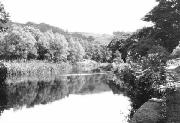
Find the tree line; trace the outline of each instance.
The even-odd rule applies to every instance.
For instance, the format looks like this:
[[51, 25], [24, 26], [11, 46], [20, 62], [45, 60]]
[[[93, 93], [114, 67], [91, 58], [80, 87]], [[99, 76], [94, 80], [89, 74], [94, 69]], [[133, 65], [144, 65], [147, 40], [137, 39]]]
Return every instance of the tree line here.
[[119, 57], [125, 62], [130, 58], [136, 61], [142, 57], [146, 57], [150, 54], [155, 53], [163, 53], [167, 55], [171, 54], [174, 50], [178, 53], [178, 48], [175, 48], [178, 46], [180, 39], [180, 4], [178, 0], [156, 0], [159, 4], [156, 6], [148, 13], [144, 16], [143, 20], [148, 22], [152, 22], [154, 25], [150, 27], [145, 27], [140, 29], [133, 33], [118, 32], [114, 32], [114, 38], [107, 46], [94, 42], [94, 38], [91, 36], [87, 37], [79, 33], [69, 33], [59, 28], [48, 25], [43, 23], [37, 24], [30, 22], [23, 24], [12, 23], [8, 24], [9, 20], [9, 14], [4, 10], [4, 6], [1, 4], [1, 8], [2, 17], [0, 20], [1, 24], [0, 45], [0, 59], [32, 59], [58, 61], [68, 61], [75, 62], [80, 61], [83, 59], [90, 59], [94, 60], [98, 62], [112, 62]]
[[50, 25], [49, 28], [43, 28], [42, 24], [40, 25], [41, 27], [36, 26], [28, 23], [29, 24], [21, 24], [9, 22], [6, 31], [2, 31], [0, 35], [0, 59], [11, 60], [21, 60], [19, 59], [29, 60], [33, 59], [40, 60], [46, 60], [56, 62], [66, 62], [68, 61], [74, 63], [80, 61], [84, 59], [90, 59], [94, 60], [98, 62], [105, 62], [108, 52], [106, 52], [106, 46], [100, 44], [92, 41], [95, 40], [91, 37], [84, 37], [80, 34], [73, 33], [72, 35], [67, 32], [62, 33], [64, 32], [62, 30], [58, 30], [58, 28], [56, 28], [56, 32], [53, 27], [52, 29]]

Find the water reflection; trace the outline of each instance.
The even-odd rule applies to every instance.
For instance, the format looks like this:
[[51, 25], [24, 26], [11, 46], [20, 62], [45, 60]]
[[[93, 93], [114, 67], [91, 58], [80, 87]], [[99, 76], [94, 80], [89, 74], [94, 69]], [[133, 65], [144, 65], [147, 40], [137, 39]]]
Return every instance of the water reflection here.
[[45, 80], [44, 78], [33, 78], [23, 77], [19, 78], [13, 77], [15, 78], [9, 78], [5, 81], [4, 85], [0, 87], [0, 113], [2, 114], [3, 111], [9, 109], [13, 108], [15, 110], [21, 109], [24, 106], [28, 108], [33, 107], [36, 105], [42, 104], [46, 104], [63, 98], [70, 95], [71, 94], [81, 94], [98, 93], [108, 91], [111, 89], [105, 84], [107, 80], [105, 74], [95, 74], [93, 75], [88, 75], [64, 76], [52, 77]]
[[129, 111], [130, 106], [128, 98], [123, 96], [124, 95], [115, 95], [111, 92], [107, 91], [109, 92], [97, 93], [98, 94], [77, 95], [73, 94], [68, 97], [58, 101], [44, 105], [37, 105], [33, 107], [35, 108], [27, 108], [23, 107], [22, 109], [15, 112], [11, 109], [9, 110], [5, 110], [0, 120], [1, 123], [35, 123], [39, 122], [46, 123], [98, 123], [127, 123], [127, 118]]
[[7, 98], [6, 87], [1, 85], [0, 90], [0, 116], [2, 112], [3, 112], [7, 105]]
[[100, 123], [98, 122], [109, 123], [111, 122], [116, 123], [127, 123], [129, 112], [131, 108], [129, 98], [125, 97], [123, 94], [119, 95], [114, 95], [111, 90], [115, 88], [115, 85], [109, 84], [109, 80], [106, 74], [98, 73], [87, 73], [85, 74], [69, 74], [57, 76], [52, 75], [52, 76], [37, 77], [37, 76], [32, 77], [26, 76], [16, 77], [18, 76], [11, 76], [1, 83], [0, 90], [0, 122], [6, 123], [8, 122], [19, 123], [30, 122], [28, 123], [37, 122], [55, 122], [59, 121], [67, 123], [82, 123], [86, 122], [91, 123]]

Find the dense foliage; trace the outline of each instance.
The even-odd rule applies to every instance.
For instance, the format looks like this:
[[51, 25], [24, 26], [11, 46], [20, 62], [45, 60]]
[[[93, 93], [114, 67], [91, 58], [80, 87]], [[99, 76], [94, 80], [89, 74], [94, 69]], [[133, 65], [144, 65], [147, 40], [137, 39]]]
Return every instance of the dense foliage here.
[[[131, 112], [130, 117], [132, 117], [135, 111], [143, 104], [152, 98], [162, 98], [164, 95], [164, 91], [161, 91], [161, 86], [167, 84], [166, 77], [166, 60], [168, 59], [168, 55], [164, 52], [162, 52], [163, 48], [159, 47], [155, 47], [151, 52], [150, 51], [147, 57], [142, 57], [138, 59], [138, 62], [133, 62], [130, 57], [125, 65], [120, 65], [115, 69], [114, 70], [115, 77], [109, 81], [114, 93], [119, 93], [118, 90], [120, 91], [124, 91], [127, 96], [131, 99], [132, 104], [132, 108]], [[112, 84], [110, 83], [114, 83], [114, 85]]]
[[[129, 96], [132, 102], [132, 108], [133, 106], [132, 114], [143, 104], [150, 99], [155, 97], [157, 98], [161, 98], [165, 95], [164, 91], [162, 94], [160, 87], [167, 84], [167, 77], [166, 65], [171, 53], [176, 56], [180, 56], [180, 51], [178, 46], [180, 39], [180, 0], [157, 0], [158, 5], [151, 10], [143, 19], [145, 21], [152, 22], [154, 25], [151, 27], [146, 27], [138, 30], [134, 33], [125, 39], [114, 38], [108, 46], [109, 50], [112, 51], [112, 60], [116, 58], [114, 54], [117, 50], [121, 53], [123, 60], [129, 64], [129, 66], [124, 68], [118, 68], [113, 70], [115, 75], [115, 79], [109, 81], [115, 83], [117, 87], [116, 91], [122, 87], [124, 87], [127, 95]], [[176, 45], [178, 47], [175, 49]]]
[[154, 24], [152, 27], [146, 27], [136, 31], [136, 32], [131, 35], [125, 39], [124, 40], [115, 38], [111, 42], [108, 47], [114, 53], [117, 49], [122, 55], [124, 62], [127, 57], [127, 54], [131, 56], [135, 60], [136, 60], [140, 57], [144, 56], [148, 56], [148, 52], [154, 47], [156, 46], [160, 46], [164, 47], [167, 52], [172, 53], [175, 47], [179, 44], [180, 38], [180, 4], [179, 0], [157, 0], [158, 4], [159, 5], [155, 6], [148, 14], [147, 13], [143, 19], [144, 21], [151, 22]]
[[149, 21], [154, 23], [154, 27], [153, 27], [155, 31], [153, 34], [153, 39], [157, 41], [160, 45], [166, 48], [168, 52], [172, 52], [173, 49], [178, 45], [180, 37], [179, 32], [180, 34], [180, 1], [178, 0], [157, 0], [157, 1], [159, 4], [155, 7], [145, 16], [143, 20], [148, 21], [149, 23]]
[[1, 51], [0, 55], [0, 59], [11, 60], [23, 60], [21, 59], [28, 60], [32, 59], [37, 60], [46, 60], [56, 62], [68, 62], [75, 63], [83, 60], [84, 59], [88, 59], [93, 60], [99, 62], [108, 62], [111, 56], [111, 53], [106, 46], [98, 41], [95, 41], [95, 37], [87, 35], [84, 35], [76, 32], [72, 33], [65, 31], [57, 27], [52, 26], [44, 23], [37, 24], [30, 22], [23, 24], [10, 22], [8, 28], [9, 28], [7, 31], [0, 34], [0, 51]]
[[128, 50], [128, 46], [129, 46], [127, 41], [124, 39], [114, 38], [108, 45], [107, 47], [108, 49], [112, 54], [111, 59], [110, 57], [110, 62], [114, 62], [113, 61], [117, 56], [117, 52], [121, 53], [121, 56], [124, 62], [126, 62], [126, 59]]
[[87, 52], [85, 58], [94, 60], [95, 61], [103, 63], [103, 62], [107, 62], [111, 59], [112, 55], [111, 51], [109, 51], [107, 47], [103, 45], [97, 44], [92, 44], [91, 46], [90, 44], [87, 50]]
[[0, 1], [0, 32], [2, 32], [6, 31], [8, 27], [7, 28], [7, 24], [9, 21], [9, 14], [5, 11], [4, 6]]
[[39, 29], [32, 26], [27, 26], [15, 24], [11, 24], [6, 32], [2, 33], [1, 32], [0, 48], [1, 54], [0, 52], [1, 59], [12, 60], [19, 59], [23, 59], [27, 60], [32, 59], [44, 60], [48, 60], [56, 62], [61, 61], [66, 62], [67, 60], [74, 63], [74, 62], [81, 61], [85, 55], [85, 45], [84, 47], [82, 46], [83, 42], [82, 39], [77, 38], [69, 36], [68, 37], [56, 32], [57, 33], [53, 33], [52, 29], [45, 32], [40, 31]]

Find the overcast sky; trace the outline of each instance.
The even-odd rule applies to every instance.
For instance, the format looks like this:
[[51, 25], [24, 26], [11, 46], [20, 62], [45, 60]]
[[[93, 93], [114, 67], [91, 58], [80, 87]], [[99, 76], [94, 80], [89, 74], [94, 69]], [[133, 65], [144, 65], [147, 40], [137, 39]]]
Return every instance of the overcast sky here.
[[70, 31], [86, 32], [101, 33], [105, 33], [112, 34], [113, 31], [134, 31], [144, 26], [150, 25], [140, 19], [153, 8], [157, 3], [153, 0], [1, 0], [5, 7], [6, 11], [8, 11], [11, 17], [11, 20], [17, 22], [25, 23], [29, 21], [37, 23], [42, 23], [42, 22], [57, 26], [63, 29]]

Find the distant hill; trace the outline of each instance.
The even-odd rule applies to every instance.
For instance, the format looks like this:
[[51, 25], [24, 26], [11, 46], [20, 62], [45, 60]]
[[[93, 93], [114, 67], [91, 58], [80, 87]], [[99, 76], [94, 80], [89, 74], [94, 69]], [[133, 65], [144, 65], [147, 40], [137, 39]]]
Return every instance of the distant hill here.
[[94, 38], [94, 42], [100, 43], [100, 44], [104, 45], [108, 45], [111, 41], [113, 39], [113, 35], [106, 34], [102, 34], [88, 33], [82, 32], [81, 34], [86, 36], [89, 37], [93, 37]]
[[64, 35], [68, 35], [68, 32], [58, 27], [57, 27], [44, 23], [37, 24], [32, 22], [28, 22], [24, 25], [31, 26], [33, 26], [39, 29], [41, 32], [45, 32], [49, 30], [52, 30], [53, 33], [59, 33]]
[[130, 32], [126, 32], [120, 31], [115, 31], [117, 32], [113, 32], [114, 38], [121, 39], [126, 39], [134, 33]]

